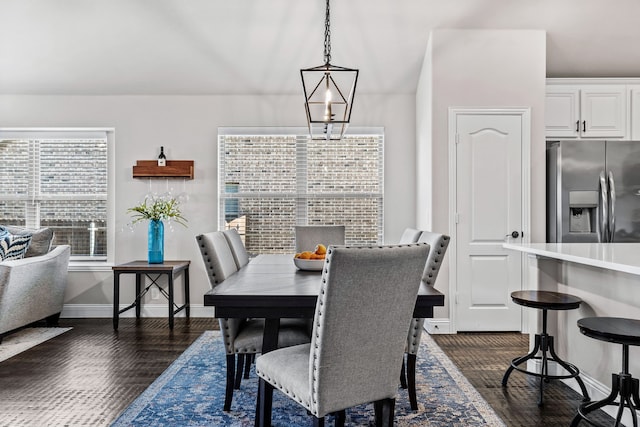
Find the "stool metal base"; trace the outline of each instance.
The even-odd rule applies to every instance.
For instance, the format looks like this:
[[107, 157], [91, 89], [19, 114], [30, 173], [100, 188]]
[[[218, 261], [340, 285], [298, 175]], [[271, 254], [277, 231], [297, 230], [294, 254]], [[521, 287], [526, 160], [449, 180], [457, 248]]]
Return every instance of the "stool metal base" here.
[[[577, 427], [582, 419], [591, 425], [600, 426], [587, 417], [589, 413], [608, 405], [618, 406], [618, 410], [614, 427], [620, 426], [623, 413], [625, 408], [629, 407], [634, 427], [638, 427], [638, 423], [636, 411], [640, 409], [640, 403], [639, 380], [632, 377], [628, 372], [628, 345], [623, 345], [623, 371], [618, 374], [612, 374], [612, 387], [610, 395], [601, 401], [589, 402], [584, 403], [578, 408], [578, 412], [572, 421], [571, 427]], [[618, 402], [616, 400], [619, 395], [620, 398]]]
[[[513, 359], [510, 366], [505, 373], [502, 380], [502, 386], [506, 388], [509, 377], [514, 370], [540, 378], [538, 407], [543, 406], [543, 400], [544, 382], [554, 379], [564, 379], [575, 378], [581, 389], [584, 401], [589, 401], [589, 396], [585, 385], [579, 375], [579, 370], [576, 366], [565, 361], [559, 358], [556, 353], [554, 347], [554, 337], [547, 334], [546, 325], [547, 311], [543, 309], [543, 333], [535, 335], [535, 342], [534, 349], [527, 355]], [[541, 373], [526, 370], [518, 366], [529, 360], [541, 360]], [[564, 368], [569, 373], [565, 375], [552, 375], [548, 373], [548, 362], [555, 362]], [[537, 356], [538, 352], [541, 352], [541, 356]]]

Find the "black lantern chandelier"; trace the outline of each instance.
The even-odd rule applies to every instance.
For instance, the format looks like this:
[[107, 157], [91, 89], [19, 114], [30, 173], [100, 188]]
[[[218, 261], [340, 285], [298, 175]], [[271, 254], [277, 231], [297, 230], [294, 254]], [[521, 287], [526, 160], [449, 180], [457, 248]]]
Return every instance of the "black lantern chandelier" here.
[[330, 23], [330, 13], [329, 0], [326, 0], [324, 51], [324, 65], [300, 70], [305, 99], [305, 107], [310, 135], [312, 139], [335, 140], [341, 139], [345, 132], [349, 123], [359, 70], [337, 66], [330, 64], [331, 56]]

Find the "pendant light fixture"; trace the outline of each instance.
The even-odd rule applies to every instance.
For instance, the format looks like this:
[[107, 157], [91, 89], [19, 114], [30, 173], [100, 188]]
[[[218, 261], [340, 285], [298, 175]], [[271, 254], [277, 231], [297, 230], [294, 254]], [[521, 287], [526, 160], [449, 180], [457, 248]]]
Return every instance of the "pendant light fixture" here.
[[337, 140], [341, 139], [345, 132], [349, 123], [359, 70], [337, 66], [331, 64], [330, 11], [329, 0], [326, 0], [324, 51], [324, 65], [300, 70], [305, 99], [305, 106], [309, 131], [311, 139]]

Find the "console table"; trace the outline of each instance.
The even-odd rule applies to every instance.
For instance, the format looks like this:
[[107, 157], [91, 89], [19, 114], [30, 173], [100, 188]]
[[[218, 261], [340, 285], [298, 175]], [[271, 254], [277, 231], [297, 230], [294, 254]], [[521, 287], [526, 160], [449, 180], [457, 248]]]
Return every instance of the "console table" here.
[[[114, 330], [118, 329], [119, 314], [124, 312], [134, 307], [136, 308], [136, 318], [140, 318], [141, 305], [143, 297], [149, 290], [152, 286], [156, 286], [160, 291], [168, 300], [168, 305], [169, 327], [173, 330], [174, 322], [174, 315], [184, 309], [188, 318], [190, 313], [189, 296], [189, 269], [190, 261], [186, 260], [179, 260], [177, 261], [165, 261], [161, 264], [150, 264], [146, 261], [134, 261], [113, 266], [114, 282], [113, 319], [113, 324]], [[120, 278], [120, 274], [135, 274], [136, 290], [136, 297], [134, 302], [123, 309], [119, 309], [119, 300]], [[174, 279], [181, 273], [183, 274], [184, 292], [184, 305], [178, 306], [174, 301]], [[163, 275], [166, 275], [168, 280], [168, 292], [157, 283], [158, 279]], [[143, 280], [146, 276], [152, 282], [143, 289]]]

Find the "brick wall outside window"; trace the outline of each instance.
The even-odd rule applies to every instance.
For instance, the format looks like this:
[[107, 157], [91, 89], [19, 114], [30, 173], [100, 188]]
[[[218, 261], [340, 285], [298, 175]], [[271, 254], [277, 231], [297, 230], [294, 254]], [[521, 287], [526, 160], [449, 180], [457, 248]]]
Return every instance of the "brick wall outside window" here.
[[292, 253], [295, 246], [294, 225], [346, 225], [346, 244], [376, 244], [382, 242], [383, 218], [383, 134], [349, 136], [340, 141], [312, 141], [305, 135], [221, 135], [219, 136], [220, 228], [237, 227], [243, 235], [245, 244], [250, 253]]
[[0, 163], [11, 166], [0, 169], [0, 225], [14, 225], [34, 229], [48, 227], [54, 230], [53, 245], [70, 244], [72, 259], [104, 260], [107, 255], [107, 142], [106, 135], [102, 138], [73, 137], [73, 131], [64, 131], [65, 138], [37, 137], [38, 132], [25, 131], [25, 136], [20, 138], [19, 131], [6, 138], [0, 131]]

